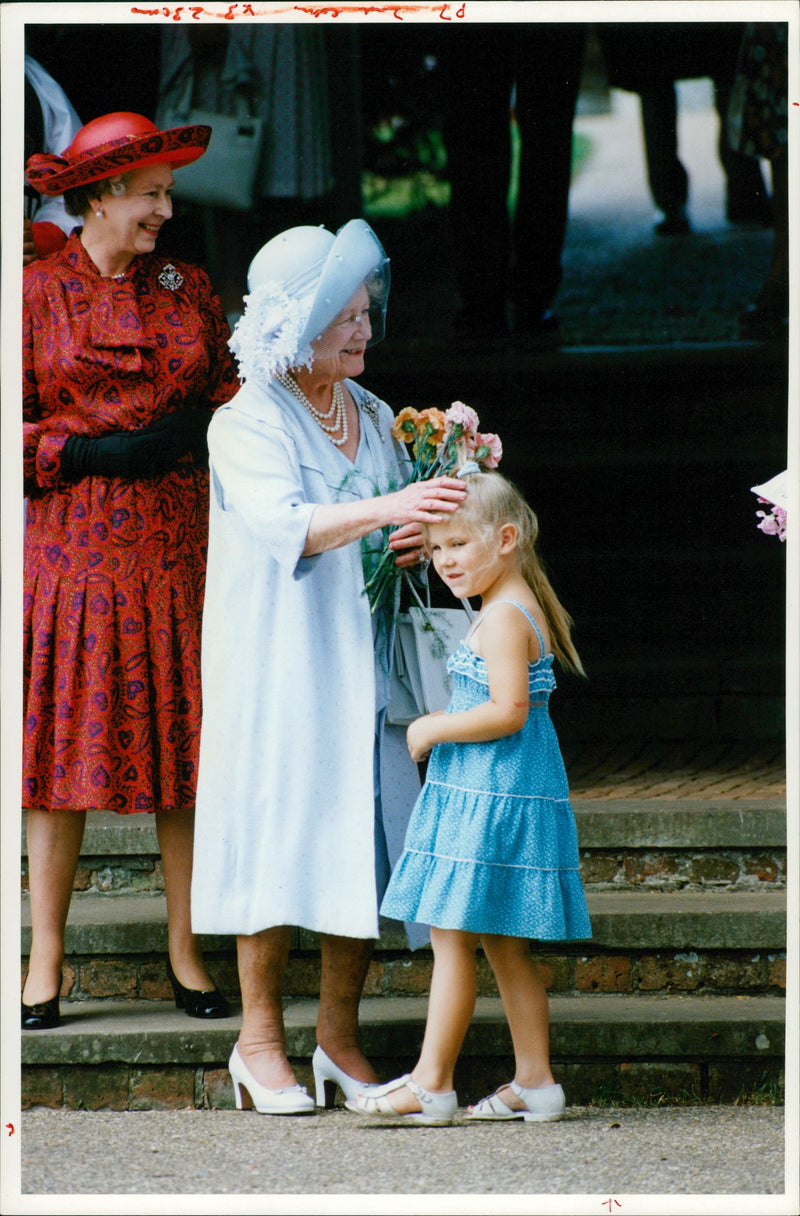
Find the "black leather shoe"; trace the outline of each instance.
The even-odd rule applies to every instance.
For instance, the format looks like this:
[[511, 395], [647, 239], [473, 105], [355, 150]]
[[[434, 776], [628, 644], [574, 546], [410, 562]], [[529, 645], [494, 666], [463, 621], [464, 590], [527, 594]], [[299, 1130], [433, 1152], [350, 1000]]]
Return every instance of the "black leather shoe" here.
[[726, 209], [726, 218], [732, 224], [765, 227], [771, 227], [773, 223], [773, 211], [770, 199], [762, 193], [748, 196], [739, 196], [729, 192]]
[[688, 235], [691, 231], [691, 226], [683, 207], [665, 212], [659, 212], [654, 230], [657, 235], [664, 236]]
[[173, 990], [176, 1008], [184, 1010], [189, 1017], [204, 1019], [225, 1018], [231, 1016], [231, 1012], [229, 1004], [225, 997], [217, 989], [205, 990], [194, 990], [186, 988], [178, 981], [168, 958], [167, 963], [167, 974]]
[[46, 1030], [55, 1028], [60, 1025], [59, 994], [49, 1000], [41, 1003], [30, 1005], [21, 1002], [21, 1027], [25, 1030]]

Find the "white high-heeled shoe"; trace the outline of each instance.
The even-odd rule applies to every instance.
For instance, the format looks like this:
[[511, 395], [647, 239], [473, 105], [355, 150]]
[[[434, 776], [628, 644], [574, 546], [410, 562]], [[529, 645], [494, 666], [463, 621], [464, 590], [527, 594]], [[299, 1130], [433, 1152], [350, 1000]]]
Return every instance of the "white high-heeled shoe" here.
[[270, 1089], [260, 1084], [251, 1074], [238, 1051], [238, 1045], [235, 1045], [231, 1054], [228, 1067], [233, 1082], [236, 1110], [243, 1110], [243, 1101], [242, 1090], [245, 1090], [254, 1109], [260, 1114], [287, 1115], [312, 1114], [315, 1110], [315, 1103], [305, 1088], [298, 1084], [280, 1089]]
[[336, 1065], [318, 1044], [313, 1054], [312, 1063], [315, 1084], [316, 1106], [329, 1108], [334, 1105], [337, 1085], [341, 1090], [346, 1101], [354, 1100], [359, 1093], [367, 1093], [378, 1087], [379, 1083], [368, 1083], [360, 1081], [346, 1073]]

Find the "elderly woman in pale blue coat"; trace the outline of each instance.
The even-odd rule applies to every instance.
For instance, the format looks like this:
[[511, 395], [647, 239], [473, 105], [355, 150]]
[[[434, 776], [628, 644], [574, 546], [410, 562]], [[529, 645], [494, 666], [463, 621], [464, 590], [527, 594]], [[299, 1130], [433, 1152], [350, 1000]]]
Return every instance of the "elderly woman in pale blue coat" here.
[[367, 346], [383, 334], [389, 262], [368, 224], [353, 219], [337, 235], [311, 226], [291, 229], [267, 243], [250, 266], [245, 313], [232, 338], [244, 385], [234, 399], [217, 411], [209, 431], [211, 512], [203, 639], [204, 713], [197, 800], [192, 913], [195, 932], [236, 934], [243, 1005], [242, 1029], [229, 1063], [238, 1108], [250, 1103], [262, 1113], [311, 1113], [315, 1102], [297, 1082], [286, 1055], [281, 997], [293, 925], [320, 933], [322, 968], [314, 1070], [318, 1105], [338, 1085], [347, 1097], [378, 1079], [358, 1044], [358, 1006], [378, 928], [378, 904], [419, 783], [402, 738], [393, 741], [384, 720], [388, 698], [394, 596], [374, 612], [365, 591], [364, 554], [392, 527], [398, 566], [415, 566], [423, 557], [421, 525], [458, 508], [464, 484], [448, 476], [408, 485], [405, 455], [393, 438], [390, 408], [357, 384]]

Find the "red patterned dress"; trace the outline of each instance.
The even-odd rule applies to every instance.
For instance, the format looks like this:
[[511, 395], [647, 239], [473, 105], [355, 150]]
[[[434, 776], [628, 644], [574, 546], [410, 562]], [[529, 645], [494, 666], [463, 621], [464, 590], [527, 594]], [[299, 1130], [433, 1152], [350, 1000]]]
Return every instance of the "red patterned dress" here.
[[24, 701], [23, 807], [50, 809], [99, 809], [126, 813], [194, 806], [201, 715], [200, 632], [207, 548], [208, 471], [188, 453], [173, 470], [152, 479], [128, 480], [89, 475], [76, 482], [61, 481], [61, 451], [70, 434], [93, 436], [145, 427], [183, 405], [216, 406], [231, 398], [238, 387], [225, 317], [204, 271], [154, 254], [135, 257], [123, 279], [102, 278], [74, 232], [61, 252], [26, 268], [24, 287], [23, 388], [25, 490], [28, 500], [24, 554]]

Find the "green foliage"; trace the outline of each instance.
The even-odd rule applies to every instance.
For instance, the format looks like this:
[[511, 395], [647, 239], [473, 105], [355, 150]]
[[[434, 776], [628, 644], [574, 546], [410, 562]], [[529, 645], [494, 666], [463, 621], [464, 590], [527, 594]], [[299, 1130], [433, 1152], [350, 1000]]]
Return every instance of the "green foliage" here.
[[[441, 133], [437, 130], [410, 131], [385, 119], [373, 128], [372, 136], [382, 150], [381, 169], [366, 169], [362, 177], [362, 193], [366, 217], [402, 219], [430, 207], [439, 209], [447, 206], [450, 198], [450, 185], [446, 178], [447, 156]], [[517, 125], [511, 122], [511, 163], [508, 196], [509, 213], [513, 216], [518, 200], [521, 142]], [[591, 140], [583, 134], [573, 134], [572, 175], [576, 176], [591, 153]]]
[[703, 1097], [693, 1089], [682, 1088], [670, 1093], [655, 1088], [644, 1094], [624, 1092], [615, 1081], [605, 1081], [598, 1084], [587, 1105], [595, 1107], [638, 1108], [731, 1105], [740, 1106], [754, 1105], [767, 1106], [783, 1106], [785, 1098], [783, 1085], [779, 1079], [765, 1076], [759, 1083], [744, 1086], [732, 1102], [721, 1102], [720, 1097]]

